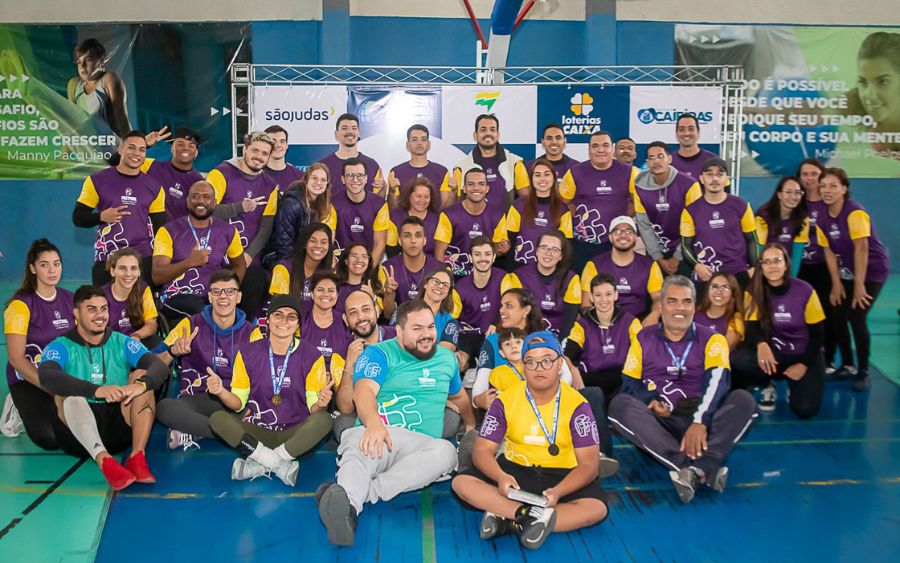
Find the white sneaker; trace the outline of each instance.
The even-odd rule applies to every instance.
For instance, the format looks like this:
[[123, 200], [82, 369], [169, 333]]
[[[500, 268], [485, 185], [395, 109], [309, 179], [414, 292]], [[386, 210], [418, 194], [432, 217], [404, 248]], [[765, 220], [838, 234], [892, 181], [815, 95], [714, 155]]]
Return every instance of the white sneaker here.
[[12, 399], [11, 395], [7, 395], [3, 405], [2, 416], [0, 416], [0, 433], [8, 438], [15, 438], [24, 430], [24, 426], [18, 411]]
[[760, 411], [769, 412], [775, 409], [777, 398], [777, 392], [775, 386], [770, 384], [770, 385], [762, 389], [760, 399], [758, 405]]
[[253, 480], [258, 477], [263, 476], [271, 479], [271, 470], [253, 460], [241, 458], [236, 458], [232, 466], [231, 477], [234, 480]]
[[286, 485], [293, 487], [295, 486], [299, 470], [299, 463], [295, 460], [284, 460], [274, 471], [277, 477]]
[[167, 442], [168, 448], [173, 450], [181, 448], [186, 451], [192, 448], [200, 449], [199, 444], [194, 440], [193, 435], [181, 432], [171, 428], [168, 433], [168, 438]]

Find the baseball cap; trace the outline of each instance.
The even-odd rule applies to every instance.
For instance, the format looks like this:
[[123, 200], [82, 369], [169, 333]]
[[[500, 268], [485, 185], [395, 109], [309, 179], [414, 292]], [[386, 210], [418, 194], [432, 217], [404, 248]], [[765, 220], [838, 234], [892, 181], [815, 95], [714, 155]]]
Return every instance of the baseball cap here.
[[628, 216], [622, 215], [614, 218], [611, 222], [609, 227], [610, 233], [619, 225], [624, 224], [630, 226], [637, 233], [637, 228], [635, 223], [633, 219]]
[[280, 294], [273, 297], [269, 303], [267, 316], [273, 312], [281, 308], [289, 308], [294, 310], [299, 317], [301, 314], [301, 305], [299, 301], [287, 294]]
[[180, 138], [185, 139], [192, 142], [198, 146], [201, 144], [202, 140], [199, 134], [195, 131], [191, 129], [187, 128], [176, 128], [173, 133], [170, 142]]
[[727, 164], [722, 158], [718, 157], [712, 157], [704, 162], [702, 167], [701, 172], [704, 172], [708, 169], [712, 167], [718, 167], [727, 174], [729, 173]]
[[522, 357], [530, 350], [544, 348], [549, 349], [555, 352], [559, 355], [562, 355], [561, 345], [555, 335], [549, 331], [545, 330], [529, 334], [524, 340], [522, 348]]

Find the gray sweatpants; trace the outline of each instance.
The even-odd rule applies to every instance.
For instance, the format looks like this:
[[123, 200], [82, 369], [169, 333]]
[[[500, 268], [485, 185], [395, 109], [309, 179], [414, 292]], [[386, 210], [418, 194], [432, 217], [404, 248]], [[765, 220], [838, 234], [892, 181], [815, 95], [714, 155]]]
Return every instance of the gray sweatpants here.
[[196, 395], [184, 395], [176, 399], [172, 398], [163, 399], [157, 406], [157, 419], [168, 427], [198, 437], [213, 439], [214, 435], [210, 427], [209, 417], [216, 412], [228, 410], [217, 398], [206, 393]]
[[757, 417], [756, 401], [746, 390], [730, 391], [713, 415], [708, 431], [707, 441], [708, 449], [696, 460], [692, 460], [680, 450], [682, 437], [693, 421], [690, 417], [673, 416], [659, 417], [650, 410], [646, 404], [630, 395], [620, 393], [611, 401], [608, 416], [610, 422], [619, 435], [646, 451], [666, 467], [676, 470], [690, 466], [697, 467], [710, 477], [721, 466], [732, 449], [748, 430]]
[[344, 488], [352, 505], [360, 514], [365, 503], [375, 503], [379, 500], [389, 500], [402, 493], [421, 489], [453, 471], [457, 464], [457, 450], [449, 441], [432, 437], [402, 428], [387, 427], [392, 441], [392, 450], [383, 449], [381, 458], [372, 459], [361, 452], [358, 446], [366, 427], [361, 426], [346, 430], [342, 435], [338, 451], [338, 462], [337, 483]]

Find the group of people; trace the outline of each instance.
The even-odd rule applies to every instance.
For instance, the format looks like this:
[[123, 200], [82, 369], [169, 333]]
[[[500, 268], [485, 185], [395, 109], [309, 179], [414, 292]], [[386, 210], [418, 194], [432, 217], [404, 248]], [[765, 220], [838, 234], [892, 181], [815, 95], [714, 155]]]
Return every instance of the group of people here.
[[[47, 239], [35, 240], [28, 252], [22, 285], [6, 303], [9, 394], [29, 437], [40, 447], [93, 458], [115, 491], [137, 482], [155, 482], [144, 452], [155, 419], [168, 428], [168, 447], [189, 450], [215, 437], [236, 450], [232, 479], [274, 475], [291, 487], [298, 481], [298, 458], [330, 436], [337, 444], [338, 472], [315, 495], [330, 542], [351, 546], [362, 507], [447, 478], [462, 504], [482, 510], [481, 538], [516, 533], [525, 548], [539, 548], [549, 533], [595, 525], [609, 514], [600, 480], [619, 470], [612, 448], [613, 431], [663, 464], [681, 501], [689, 503], [704, 484], [721, 493], [727, 484], [727, 456], [762, 411], [775, 409], [777, 380], [787, 380], [790, 410], [803, 419], [818, 414], [827, 377], [852, 378], [854, 391], [868, 387], [869, 336], [865, 320], [888, 274], [888, 256], [863, 208], [851, 200], [845, 171], [806, 159], [757, 212], [730, 191], [728, 164], [699, 147], [699, 122], [690, 114], [677, 119], [678, 150], [658, 141], [646, 147], [646, 171], [634, 168], [635, 143], [600, 130], [591, 135], [587, 162], [569, 158], [562, 126], [550, 123], [543, 129], [544, 154], [528, 163], [501, 146], [499, 120], [489, 113], [476, 118], [473, 151], [452, 170], [429, 160], [429, 129], [415, 124], [406, 132], [410, 160], [384, 174], [376, 162], [358, 151], [359, 119], [347, 113], [336, 120], [337, 151], [302, 171], [286, 161], [287, 132], [278, 126], [246, 135], [242, 154], [204, 175], [192, 168], [202, 141], [194, 131], [129, 132], [122, 138], [119, 163], [86, 179], [72, 214], [76, 226], [97, 229], [92, 283], [70, 293], [61, 287], [61, 251]], [[147, 147], [166, 138], [172, 142], [171, 161], [146, 159]], [[131, 448], [124, 465], [113, 456]], [[855, 361], [847, 331], [854, 331]]]

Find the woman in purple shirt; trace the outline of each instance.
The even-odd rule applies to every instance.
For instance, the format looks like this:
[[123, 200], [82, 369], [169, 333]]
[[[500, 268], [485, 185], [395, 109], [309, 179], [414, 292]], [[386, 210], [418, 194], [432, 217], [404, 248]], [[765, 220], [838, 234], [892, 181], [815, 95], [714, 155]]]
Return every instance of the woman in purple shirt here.
[[57, 409], [52, 396], [44, 391], [39, 383], [37, 367], [44, 348], [57, 337], [75, 328], [73, 298], [72, 293], [57, 287], [62, 275], [62, 261], [58, 248], [45, 238], [32, 242], [26, 256], [26, 265], [22, 284], [8, 302], [4, 314], [4, 322], [8, 354], [7, 381], [14, 406], [18, 411], [27, 434], [34, 443], [44, 449], [59, 449], [52, 423], [57, 414]]
[[[379, 269], [374, 263], [370, 252], [364, 244], [354, 243], [342, 252], [335, 270], [339, 278], [338, 295], [335, 311], [343, 314], [345, 299], [352, 293], [365, 285], [369, 287], [376, 298], [379, 309], [383, 311], [385, 306], [385, 294], [382, 282], [378, 275]], [[391, 303], [391, 310], [396, 308], [395, 304]], [[390, 299], [394, 299], [394, 295], [391, 295]]]
[[157, 332], [157, 322], [158, 314], [151, 290], [142, 279], [140, 254], [129, 246], [115, 252], [107, 259], [107, 268], [112, 278], [111, 282], [102, 287], [107, 297], [109, 309], [109, 326], [114, 331], [120, 332], [144, 343], [147, 348], [154, 348], [160, 341]]
[[420, 218], [424, 224], [426, 241], [423, 251], [429, 256], [434, 254], [434, 237], [440, 216], [439, 201], [433, 197], [434, 189], [429, 179], [424, 177], [420, 177], [412, 180], [406, 185], [401, 188], [397, 207], [391, 210], [387, 238], [387, 256], [395, 256], [400, 252], [399, 239], [399, 231], [404, 219], [409, 216], [414, 216]]
[[303, 317], [301, 324], [300, 332], [302, 339], [317, 349], [320, 355], [324, 356], [326, 365], [330, 365], [332, 354], [337, 354], [342, 357], [346, 356], [346, 348], [349, 343], [349, 333], [339, 313], [334, 310], [338, 292], [338, 278], [333, 272], [321, 271], [314, 275], [310, 283], [312, 298], [312, 310]]
[[744, 308], [741, 289], [735, 276], [728, 274], [716, 274], [711, 278], [708, 290], [700, 300], [694, 318], [696, 324], [706, 326], [712, 329], [717, 333], [725, 336], [731, 351], [744, 339], [745, 329], [743, 314]]

